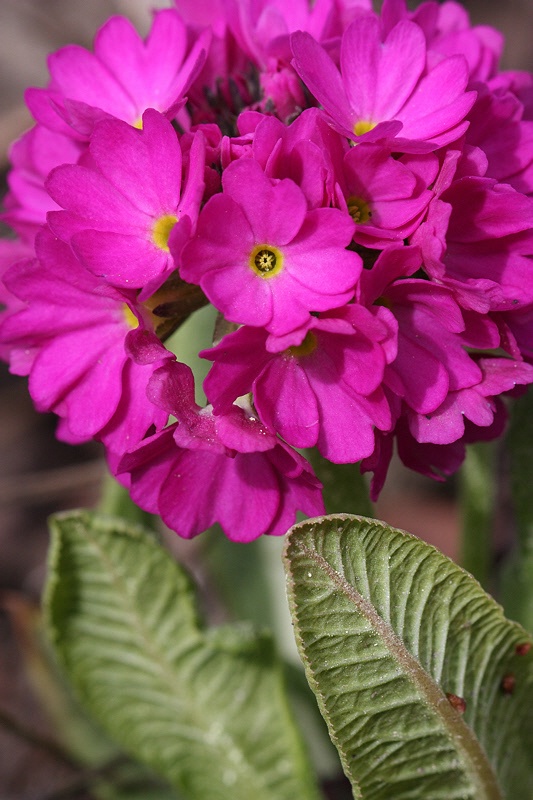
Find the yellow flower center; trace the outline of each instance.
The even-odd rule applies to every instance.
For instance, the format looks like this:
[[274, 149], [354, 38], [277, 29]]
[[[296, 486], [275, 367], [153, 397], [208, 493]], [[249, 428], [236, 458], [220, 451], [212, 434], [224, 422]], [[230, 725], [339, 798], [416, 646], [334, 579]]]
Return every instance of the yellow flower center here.
[[287, 352], [292, 356], [297, 357], [307, 356], [314, 352], [317, 346], [317, 338], [313, 332], [309, 331], [302, 343], [298, 346], [290, 347]]
[[140, 117], [133, 123], [133, 127], [134, 127], [139, 130], [143, 130], [143, 122], [142, 117]]
[[167, 252], [169, 252], [168, 240], [171, 232], [174, 226], [178, 221], [177, 217], [173, 215], [164, 215], [156, 221], [152, 231], [152, 238], [155, 245], [159, 248]]
[[355, 125], [353, 130], [356, 136], [360, 136], [370, 131], [375, 127], [377, 123], [369, 121], [359, 120]]
[[368, 203], [360, 197], [352, 196], [347, 200], [348, 211], [355, 223], [362, 224], [366, 223], [372, 216]]
[[283, 269], [283, 255], [279, 249], [271, 245], [262, 244], [256, 246], [252, 251], [250, 255], [249, 264], [253, 271], [262, 278], [271, 278], [278, 274]]
[[134, 329], [138, 327], [139, 323], [138, 319], [127, 304], [123, 304], [123, 312], [126, 323], [129, 328]]

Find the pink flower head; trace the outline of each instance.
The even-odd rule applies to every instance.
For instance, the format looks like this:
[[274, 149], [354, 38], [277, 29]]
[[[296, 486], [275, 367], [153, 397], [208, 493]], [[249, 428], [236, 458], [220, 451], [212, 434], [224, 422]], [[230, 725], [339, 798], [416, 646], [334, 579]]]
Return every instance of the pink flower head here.
[[353, 463], [371, 454], [374, 448], [374, 426], [386, 431], [391, 425], [391, 415], [381, 384], [386, 363], [393, 360], [396, 353], [396, 327], [390, 312], [383, 308], [369, 310], [355, 304], [311, 320], [304, 342], [277, 352], [269, 352], [267, 334], [263, 329], [244, 327], [229, 335], [214, 349], [199, 354], [215, 362], [204, 384], [207, 397], [212, 401], [216, 414], [225, 411], [236, 397], [253, 392], [254, 404], [262, 421], [294, 447], [311, 447], [317, 445], [321, 453], [335, 463]]
[[142, 508], [161, 515], [167, 525], [185, 538], [191, 538], [218, 522], [231, 539], [242, 542], [250, 541], [263, 534], [282, 535], [294, 523], [297, 508], [310, 515], [322, 514], [324, 508], [319, 484], [306, 461], [272, 434], [249, 412], [235, 406], [226, 414], [214, 418], [209, 408], [201, 409], [194, 403], [194, 383], [191, 371], [183, 364], [172, 362], [156, 371], [147, 390], [151, 400], [176, 418], [177, 422], [146, 440], [122, 459], [118, 466], [119, 475], [128, 474], [133, 498]]
[[291, 44], [294, 56], [293, 65], [305, 84], [323, 107], [333, 127], [349, 139], [355, 141], [386, 141], [394, 151], [423, 152], [436, 149], [459, 138], [468, 127], [464, 119], [475, 99], [475, 93], [465, 91], [468, 79], [467, 64], [461, 56], [445, 58], [431, 68], [427, 68], [427, 52], [424, 34], [416, 24], [406, 20], [399, 21], [382, 42], [380, 21], [375, 14], [366, 14], [356, 18], [342, 36], [339, 71], [326, 51], [308, 34], [299, 31], [291, 36]]
[[264, 327], [271, 333], [282, 335], [305, 324], [312, 312], [341, 306], [351, 298], [361, 270], [361, 257], [345, 249], [351, 239], [354, 226], [350, 216], [330, 207], [309, 210], [302, 190], [290, 179], [273, 182], [267, 177], [257, 162], [251, 159], [242, 159], [229, 165], [222, 177], [223, 193], [210, 198], [200, 214], [196, 236], [183, 249], [181, 275], [187, 281], [199, 284], [212, 303], [232, 322]]
[[112, 449], [123, 451], [141, 439], [152, 424], [162, 425], [166, 416], [146, 399], [146, 386], [150, 375], [167, 355], [162, 348], [159, 362], [154, 365], [138, 365], [129, 359], [124, 345], [140, 321], [123, 295], [105, 286], [81, 266], [68, 246], [44, 228], [35, 241], [38, 259], [24, 261], [12, 266], [5, 277], [7, 287], [19, 300], [18, 306], [4, 319], [0, 329], [0, 341], [10, 352], [11, 372], [29, 376], [30, 393], [38, 411], [54, 411], [61, 419], [58, 435], [64, 442], [77, 443], [94, 437], [102, 440]]
[[177, 266], [169, 252], [171, 243], [177, 256], [194, 227], [204, 188], [204, 146], [201, 134], [195, 136], [190, 152], [188, 176], [183, 182], [182, 155], [179, 140], [170, 122], [155, 110], [147, 110], [143, 117], [143, 130], [138, 130], [118, 120], [103, 121], [96, 128], [90, 142], [90, 160], [87, 165], [61, 166], [52, 172], [47, 182], [49, 194], [65, 210], [51, 213], [48, 218], [53, 231], [65, 241], [69, 241], [80, 259], [93, 273], [115, 286], [125, 289], [141, 289], [141, 301], [150, 295]]
[[182, 104], [188, 88], [197, 75], [205, 59], [210, 37], [208, 32], [202, 33], [189, 51], [187, 28], [175, 10], [165, 9], [155, 13], [151, 31], [145, 42], [138, 34], [130, 21], [122, 17], [111, 17], [99, 31], [94, 41], [94, 54], [77, 45], [68, 45], [49, 57], [50, 83], [47, 89], [29, 89], [26, 94], [26, 101], [36, 120], [51, 129], [77, 139], [86, 140], [90, 135], [96, 122], [111, 116], [140, 127], [145, 109], [154, 108], [170, 117], [174, 116]]

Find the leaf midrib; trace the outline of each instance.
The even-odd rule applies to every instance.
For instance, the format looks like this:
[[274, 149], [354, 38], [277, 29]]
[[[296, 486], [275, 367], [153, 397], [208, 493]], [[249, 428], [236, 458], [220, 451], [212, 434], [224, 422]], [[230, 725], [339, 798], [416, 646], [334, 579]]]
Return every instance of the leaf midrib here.
[[[137, 605], [133, 603], [129, 606], [125, 606], [126, 612], [135, 623], [137, 631], [145, 645], [148, 652], [161, 669], [159, 675], [163, 688], [165, 679], [173, 697], [178, 697], [193, 724], [200, 731], [204, 741], [212, 726], [201, 724], [193, 706], [189, 706], [180, 690], [180, 683], [176, 679], [170, 664], [151, 637], [137, 611]], [[261, 792], [254, 797], [266, 800], [272, 800], [272, 795], [268, 786], [264, 782], [258, 783], [255, 779], [258, 775], [251, 767], [244, 751], [236, 745], [234, 739], [221, 729], [217, 738], [221, 745], [215, 749], [219, 754], [219, 759], [222, 763], [227, 762], [230, 749], [236, 755], [231, 764], [235, 769], [240, 767], [249, 781], [250, 790], [255, 786], [254, 792]], [[116, 569], [114, 564], [108, 557], [106, 552], [101, 546], [98, 540], [91, 536], [92, 527], [88, 524], [81, 538], [84, 544], [91, 544], [102, 562], [115, 586], [119, 597], [135, 599], [129, 590], [127, 583]], [[194, 633], [196, 642], [179, 655], [181, 657], [192, 651], [199, 644], [203, 644], [207, 647], [208, 643], [198, 628]], [[116, 530], [115, 535], [132, 538], [130, 534], [122, 530]], [[215, 747], [211, 739], [210, 746]]]

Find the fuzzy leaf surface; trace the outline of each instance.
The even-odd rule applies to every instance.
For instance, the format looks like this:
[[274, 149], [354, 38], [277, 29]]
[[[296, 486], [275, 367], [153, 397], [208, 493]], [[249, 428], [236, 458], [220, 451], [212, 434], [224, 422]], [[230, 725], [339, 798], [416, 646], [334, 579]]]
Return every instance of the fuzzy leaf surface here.
[[[434, 548], [415, 537], [374, 520], [345, 515], [318, 518], [292, 527], [285, 552], [289, 599], [300, 652], [307, 674], [356, 797], [366, 800], [496, 800], [530, 800], [533, 795], [533, 652], [530, 638], [521, 626], [505, 619], [501, 607], [485, 593], [477, 581]], [[453, 695], [467, 702], [462, 715], [448, 698]]]
[[234, 626], [205, 630], [199, 621], [195, 605], [195, 591], [188, 576], [150, 535], [127, 522], [83, 511], [57, 515], [52, 522], [53, 538], [45, 609], [49, 633], [65, 670], [90, 713], [123, 749], [167, 780], [188, 800], [294, 800], [317, 800], [318, 796], [301, 741], [289, 712], [280, 665], [269, 637], [256, 635], [250, 628]]

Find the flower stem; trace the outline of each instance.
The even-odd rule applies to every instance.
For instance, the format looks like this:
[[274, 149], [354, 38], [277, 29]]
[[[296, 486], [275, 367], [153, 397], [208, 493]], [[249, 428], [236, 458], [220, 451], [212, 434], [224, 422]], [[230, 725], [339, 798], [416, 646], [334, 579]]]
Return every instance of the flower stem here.
[[151, 514], [140, 509], [131, 499], [127, 490], [116, 480], [108, 473], [104, 475], [101, 499], [97, 509], [102, 513], [118, 517], [134, 524], [141, 525], [149, 530], [157, 530], [157, 526], [158, 518]]
[[374, 516], [372, 504], [370, 500], [366, 479], [361, 475], [358, 465], [350, 464], [334, 464], [325, 459], [315, 448], [307, 452], [307, 456], [313, 467], [317, 476], [323, 484], [323, 491], [326, 513], [330, 514], [339, 513], [353, 514], [370, 517]]
[[533, 633], [533, 510], [531, 477], [533, 462], [533, 392], [529, 391], [515, 402], [511, 418], [511, 423], [506, 442], [508, 448], [511, 488], [514, 516], [509, 525], [514, 528], [516, 540], [513, 550], [509, 556], [505, 565], [502, 583], [502, 599], [506, 614], [522, 624], [527, 629]]
[[494, 479], [495, 453], [492, 443], [481, 443], [469, 446], [466, 459], [461, 471], [460, 497], [462, 512], [462, 535], [460, 555], [460, 563], [469, 572], [486, 588], [490, 579], [492, 556], [492, 540], [495, 499], [495, 483]]

